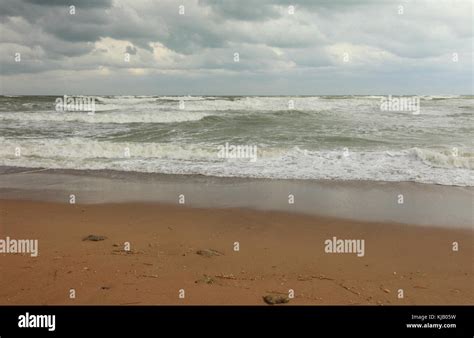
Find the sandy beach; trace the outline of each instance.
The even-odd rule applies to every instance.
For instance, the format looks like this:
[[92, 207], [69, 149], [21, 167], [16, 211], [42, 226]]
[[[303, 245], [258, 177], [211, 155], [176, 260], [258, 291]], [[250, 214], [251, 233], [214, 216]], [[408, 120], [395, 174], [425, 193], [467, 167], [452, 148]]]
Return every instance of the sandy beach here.
[[209, 332], [255, 334], [260, 329], [265, 337], [288, 330], [289, 336], [324, 333], [339, 337], [371, 336], [424, 337], [472, 337], [474, 296], [474, 190], [473, 1], [254, 1], [141, 1], [105, 0], [65, 2], [57, 1], [7, 0], [0, 2], [0, 238], [0, 337], [47, 336], [134, 336], [139, 332]]
[[[0, 253], [0, 304], [265, 304], [262, 298], [269, 294], [287, 296], [293, 290], [295, 298], [289, 298], [289, 304], [382, 304], [387, 305], [410, 304], [470, 304], [474, 303], [473, 280], [473, 238], [471, 229], [416, 226], [403, 224], [359, 221], [277, 211], [252, 210], [243, 208], [194, 208], [184, 205], [143, 202], [124, 203], [74, 204], [25, 200], [1, 199], [0, 204], [0, 238], [37, 239], [39, 244], [38, 257], [22, 254]], [[366, 240], [364, 256], [360, 257], [353, 253], [326, 253], [325, 241], [334, 237]], [[105, 236], [98, 241], [83, 240], [90, 235]], [[452, 242], [459, 242], [459, 251], [452, 251]], [[72, 288], [76, 298], [70, 298]], [[403, 299], [398, 296], [403, 289]]]

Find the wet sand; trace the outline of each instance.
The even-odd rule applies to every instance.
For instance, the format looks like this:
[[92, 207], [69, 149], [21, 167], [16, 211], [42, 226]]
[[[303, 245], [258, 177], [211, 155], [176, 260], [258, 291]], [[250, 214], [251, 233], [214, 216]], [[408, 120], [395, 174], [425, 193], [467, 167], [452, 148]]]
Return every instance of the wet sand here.
[[[281, 180], [240, 178], [225, 178], [190, 175], [170, 175], [112, 171], [108, 170], [90, 171], [0, 167], [0, 199], [31, 200], [69, 203], [70, 195], [74, 195], [78, 204], [143, 202], [147, 203], [172, 204], [178, 203], [180, 195], [184, 195], [186, 206], [202, 208], [245, 208], [269, 211], [280, 211], [364, 221], [443, 227], [473, 229], [473, 216], [474, 188], [423, 184], [408, 182], [348, 181]], [[294, 203], [289, 203], [291, 197]]]

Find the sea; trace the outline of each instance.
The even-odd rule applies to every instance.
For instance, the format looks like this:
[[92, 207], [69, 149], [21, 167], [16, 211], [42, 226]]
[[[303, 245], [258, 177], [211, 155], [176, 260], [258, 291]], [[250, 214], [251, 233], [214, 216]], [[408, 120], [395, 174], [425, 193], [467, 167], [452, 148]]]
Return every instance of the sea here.
[[[274, 179], [317, 180], [356, 180], [397, 182], [404, 181], [457, 186], [473, 186], [474, 150], [473, 146], [474, 124], [474, 96], [418, 96], [418, 112], [396, 108], [382, 109], [383, 103], [389, 97], [379, 95], [363, 96], [93, 96], [94, 111], [59, 108], [57, 104], [64, 96], [5, 96], [0, 96], [0, 166], [13, 167], [118, 171], [226, 177], [244, 177]], [[227, 151], [227, 156], [222, 156], [223, 146], [227, 149], [255, 149], [254, 159]]]

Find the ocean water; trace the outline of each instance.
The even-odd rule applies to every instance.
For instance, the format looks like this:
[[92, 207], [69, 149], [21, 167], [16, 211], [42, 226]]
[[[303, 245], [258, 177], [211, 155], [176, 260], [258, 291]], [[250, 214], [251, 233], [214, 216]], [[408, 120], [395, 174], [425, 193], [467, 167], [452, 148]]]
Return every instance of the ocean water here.
[[[59, 111], [55, 109], [57, 96], [0, 96], [0, 166], [10, 166], [73, 169], [108, 169], [126, 171], [180, 174], [200, 174], [209, 176], [296, 179], [407, 181], [462, 186], [473, 186], [474, 151], [473, 147], [474, 123], [474, 96], [425, 96], [420, 98], [420, 114], [414, 114], [409, 111], [385, 111], [380, 109], [383, 96], [246, 97], [95, 96], [95, 114], [91, 115], [83, 111]], [[219, 157], [219, 148], [227, 143], [231, 146], [256, 146], [258, 159]], [[294, 106], [288, 107], [291, 99]]]

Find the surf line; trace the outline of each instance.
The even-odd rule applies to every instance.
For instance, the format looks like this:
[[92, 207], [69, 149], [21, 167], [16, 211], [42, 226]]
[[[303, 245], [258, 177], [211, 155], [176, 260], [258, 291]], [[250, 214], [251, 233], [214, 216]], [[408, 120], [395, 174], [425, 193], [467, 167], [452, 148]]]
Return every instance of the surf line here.
[[33, 173], [45, 171], [50, 170], [50, 168], [44, 168], [42, 169], [32, 170], [26, 171], [22, 171], [16, 173], [20, 174]]

